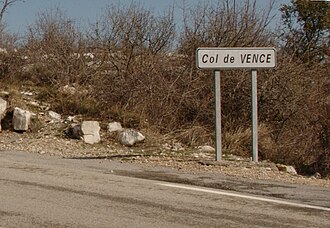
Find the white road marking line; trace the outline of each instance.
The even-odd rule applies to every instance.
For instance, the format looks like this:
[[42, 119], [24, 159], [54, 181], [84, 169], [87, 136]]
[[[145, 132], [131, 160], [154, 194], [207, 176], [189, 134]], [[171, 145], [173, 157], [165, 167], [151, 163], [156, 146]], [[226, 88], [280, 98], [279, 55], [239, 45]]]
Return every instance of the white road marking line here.
[[181, 185], [171, 184], [162, 183], [158, 183], [158, 185], [175, 188], [177, 188], [189, 190], [202, 192], [215, 194], [227, 196], [236, 197], [247, 199], [255, 200], [273, 203], [280, 204], [297, 207], [313, 209], [321, 210], [326, 211], [330, 211], [330, 208], [305, 204], [304, 204], [289, 202], [281, 200], [270, 199], [261, 197], [259, 197], [244, 195], [236, 193], [224, 192], [225, 191], [212, 190], [194, 187], [190, 187]]

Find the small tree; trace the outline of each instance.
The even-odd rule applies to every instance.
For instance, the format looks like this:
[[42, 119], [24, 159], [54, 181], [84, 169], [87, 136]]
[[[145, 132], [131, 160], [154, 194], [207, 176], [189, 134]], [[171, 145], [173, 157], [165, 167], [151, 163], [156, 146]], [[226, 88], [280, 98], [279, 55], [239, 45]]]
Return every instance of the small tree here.
[[17, 41], [17, 35], [15, 35], [9, 34], [5, 32], [5, 27], [6, 27], [3, 21], [4, 17], [5, 14], [9, 7], [16, 3], [21, 1], [24, 2], [24, 0], [3, 0], [1, 1], [0, 2], [0, 43], [1, 47], [9, 46], [13, 44]]
[[[112, 5], [106, 8], [103, 15], [93, 27], [89, 35], [90, 39], [90, 46], [94, 47], [100, 58], [100, 72], [99, 77], [93, 77], [96, 84], [94, 95], [95, 93], [98, 100], [105, 106], [105, 110], [111, 108], [108, 112], [120, 120], [127, 126], [135, 126], [138, 121], [142, 122], [147, 119], [153, 122], [162, 122], [163, 117], [168, 111], [168, 106], [171, 101], [166, 98], [175, 92], [172, 85], [176, 83], [172, 68], [168, 64], [166, 52], [170, 50], [173, 44], [173, 40], [175, 35], [175, 27], [173, 15], [173, 10], [171, 8], [162, 15], [156, 15], [151, 11], [133, 3], [128, 6], [120, 6]], [[128, 114], [133, 112], [137, 113], [134, 118]], [[124, 109], [125, 115], [121, 114]], [[125, 119], [135, 119], [134, 121]], [[134, 125], [130, 125], [133, 121]]]
[[[80, 82], [80, 78], [85, 81], [89, 78], [89, 73], [86, 69], [85, 58], [79, 58], [78, 56], [82, 55], [86, 49], [82, 33], [71, 18], [66, 15], [60, 8], [55, 8], [44, 11], [38, 14], [34, 24], [30, 25], [27, 32], [26, 37], [25, 51], [29, 57], [29, 61], [36, 62], [35, 68], [42, 67], [36, 71], [41, 73], [37, 81], [48, 84], [57, 85], [67, 84]], [[41, 69], [45, 69], [42, 72]], [[35, 72], [34, 75], [38, 75]]]
[[281, 6], [283, 28], [281, 36], [286, 51], [294, 57], [298, 58], [304, 61], [308, 61], [312, 60], [321, 61], [329, 55], [330, 35], [330, 6], [329, 2], [313, 1], [304, 0], [296, 1], [292, 0], [290, 4]]
[[[171, 46], [175, 31], [173, 15], [173, 10], [170, 11], [162, 16], [156, 16], [150, 11], [132, 3], [129, 7], [112, 6], [107, 7], [102, 18], [94, 25], [93, 31], [90, 35], [90, 39], [94, 41], [92, 45], [98, 49], [108, 53], [113, 54], [119, 51], [123, 60], [121, 64], [126, 67], [125, 71], [129, 71], [129, 69], [132, 65], [133, 60], [137, 57], [147, 53], [153, 55], [155, 55], [166, 50]], [[116, 68], [120, 68], [115, 61], [112, 61]]]
[[6, 11], [9, 7], [15, 3], [21, 1], [25, 1], [23, 0], [3, 0], [1, 1], [2, 5], [1, 3], [2, 6], [0, 12], [0, 24], [2, 24], [4, 15]]
[[301, 0], [296, 2], [292, 0], [290, 4], [284, 5], [280, 9], [282, 13], [282, 32], [279, 37], [279, 44], [282, 46], [279, 52], [278, 69], [274, 73], [259, 81], [262, 86], [260, 97], [261, 107], [259, 112], [261, 121], [268, 123], [273, 128], [273, 137], [277, 146], [276, 154], [269, 154], [268, 158], [275, 161], [293, 164], [298, 168], [299, 172], [312, 174], [317, 171], [325, 176], [329, 175], [329, 166], [330, 162], [329, 149], [329, 118], [326, 116], [329, 111], [329, 105], [328, 101], [329, 93], [329, 63], [328, 65], [330, 38], [330, 4], [326, 2]]

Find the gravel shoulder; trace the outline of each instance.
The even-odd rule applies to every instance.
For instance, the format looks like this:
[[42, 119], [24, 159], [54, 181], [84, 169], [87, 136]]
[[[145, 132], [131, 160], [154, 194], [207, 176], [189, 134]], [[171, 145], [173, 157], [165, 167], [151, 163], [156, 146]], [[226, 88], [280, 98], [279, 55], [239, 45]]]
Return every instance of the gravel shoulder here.
[[269, 180], [281, 182], [315, 186], [330, 187], [330, 179], [319, 179], [315, 177], [308, 177], [279, 171], [274, 163], [263, 161], [256, 163], [244, 158], [233, 156], [224, 157], [222, 161], [218, 162], [213, 161], [215, 156], [214, 152], [202, 152], [195, 148], [186, 148], [175, 151], [173, 150], [164, 149], [161, 144], [153, 144], [148, 140], [143, 143], [133, 147], [125, 147], [118, 144], [113, 137], [103, 133], [103, 141], [99, 144], [90, 145], [84, 143], [80, 140], [67, 139], [63, 135], [64, 124], [53, 122], [42, 127], [36, 132], [31, 132], [19, 133], [7, 130], [0, 133], [0, 150], [7, 151], [13, 150], [20, 151], [58, 156], [68, 159], [86, 159], [115, 160], [124, 163], [130, 163], [144, 167], [166, 167], [182, 173], [213, 175], [219, 174], [231, 177], [242, 178], [248, 180]]

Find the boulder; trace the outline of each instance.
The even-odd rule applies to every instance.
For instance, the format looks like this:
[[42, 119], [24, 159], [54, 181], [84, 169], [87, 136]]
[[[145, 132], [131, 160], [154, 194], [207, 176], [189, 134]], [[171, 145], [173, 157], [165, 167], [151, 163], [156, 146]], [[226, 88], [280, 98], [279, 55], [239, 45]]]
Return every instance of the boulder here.
[[92, 144], [99, 143], [101, 140], [99, 132], [100, 131], [100, 127], [98, 122], [96, 121], [83, 121], [81, 125], [81, 129], [82, 137], [85, 143]]
[[100, 127], [98, 122], [96, 121], [84, 121], [80, 124], [72, 123], [68, 129], [67, 132], [67, 136], [73, 139], [81, 139], [86, 143], [90, 144], [94, 144], [99, 142], [101, 141], [99, 131], [100, 131]]
[[28, 130], [30, 122], [31, 117], [31, 113], [29, 111], [21, 109], [16, 107], [14, 110], [13, 115], [13, 124], [14, 130], [19, 131], [24, 131]]
[[128, 130], [124, 130], [119, 133], [119, 142], [123, 145], [128, 146], [132, 146], [137, 143], [145, 140], [145, 136], [139, 132], [135, 130], [131, 129], [126, 129]]
[[112, 122], [108, 124], [108, 128], [107, 128], [109, 133], [116, 132], [124, 131], [123, 130], [123, 129], [120, 123], [118, 122]]

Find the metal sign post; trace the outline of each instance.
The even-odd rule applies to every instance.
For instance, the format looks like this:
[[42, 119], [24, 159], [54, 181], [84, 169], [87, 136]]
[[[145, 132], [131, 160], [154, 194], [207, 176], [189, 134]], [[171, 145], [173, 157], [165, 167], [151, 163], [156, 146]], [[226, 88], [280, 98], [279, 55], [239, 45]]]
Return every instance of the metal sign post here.
[[257, 72], [256, 70], [252, 70], [252, 159], [254, 162], [258, 162], [258, 108], [257, 103], [258, 105], [257, 98]]
[[216, 141], [216, 161], [220, 161], [222, 157], [222, 143], [221, 124], [221, 84], [220, 71], [216, 70], [214, 71], [215, 95], [215, 103], [216, 123], [216, 135], [215, 133]]
[[197, 67], [200, 69], [214, 69], [215, 84], [216, 132], [216, 159], [217, 161], [221, 160], [222, 155], [221, 122], [221, 104], [220, 81], [220, 70], [231, 69], [252, 69], [252, 79], [252, 155], [253, 161], [258, 162], [258, 118], [257, 95], [257, 73], [256, 69], [268, 69], [276, 67], [276, 50], [271, 47], [259, 47], [255, 48], [198, 48], [196, 52], [196, 57]]

